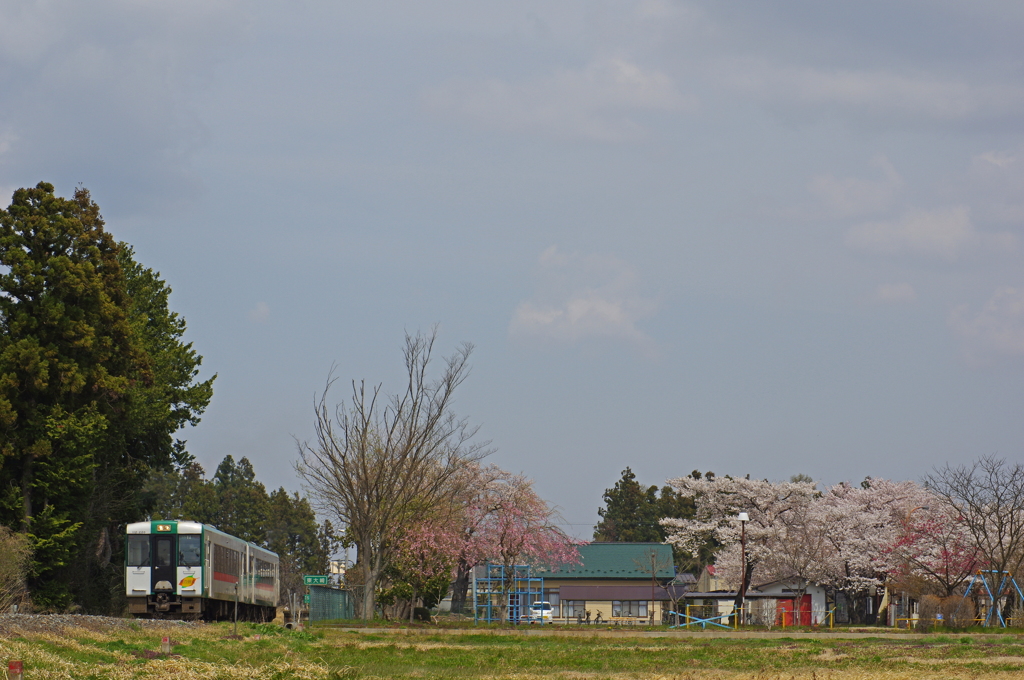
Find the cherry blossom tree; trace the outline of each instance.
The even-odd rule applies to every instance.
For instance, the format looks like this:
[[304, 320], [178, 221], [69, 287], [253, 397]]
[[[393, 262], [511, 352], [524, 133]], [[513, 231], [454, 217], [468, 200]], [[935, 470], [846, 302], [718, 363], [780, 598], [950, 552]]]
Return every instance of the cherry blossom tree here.
[[[755, 574], [763, 580], [774, 577], [780, 542], [789, 539], [788, 523], [796, 522], [798, 515], [804, 513], [815, 497], [815, 483], [804, 481], [775, 483], [747, 478], [686, 476], [668, 481], [681, 497], [692, 498], [695, 504], [694, 517], [689, 519], [666, 518], [661, 522], [669, 531], [668, 541], [685, 552], [695, 553], [711, 539], [723, 546], [716, 561], [717, 573], [739, 591], [741, 583], [750, 585]], [[745, 527], [746, 539], [745, 560], [740, 550], [741, 526], [737, 518], [740, 512], [746, 512], [750, 518]], [[746, 574], [741, 574], [741, 564], [746, 561]]]
[[966, 522], [955, 510], [937, 498], [926, 512], [915, 513], [908, 518], [894, 546], [893, 553], [899, 558], [895, 576], [916, 576], [935, 585], [944, 597], [952, 596], [983, 565], [981, 548], [974, 543]]
[[884, 584], [897, 565], [893, 547], [898, 539], [905, 514], [915, 506], [926, 505], [928, 499], [922, 495], [923, 489], [913, 482], [894, 482], [882, 479], [870, 479], [860, 486], [843, 483], [828, 488], [816, 504], [827, 548], [820, 557], [824, 561], [821, 579], [817, 583], [844, 594], [851, 607], [851, 615], [854, 621], [861, 622], [867, 614], [866, 597]]
[[463, 471], [465, 479], [461, 486], [463, 492], [457, 500], [458, 508], [457, 518], [460, 535], [459, 552], [457, 559], [452, 594], [452, 613], [461, 613], [464, 609], [473, 567], [485, 560], [492, 544], [492, 538], [486, 533], [492, 522], [488, 521], [493, 514], [501, 510], [504, 496], [502, 490], [515, 478], [512, 474], [492, 465], [472, 464]]
[[583, 544], [568, 536], [558, 527], [559, 515], [551, 506], [537, 495], [530, 480], [522, 475], [512, 475], [497, 482], [492, 490], [493, 496], [491, 510], [481, 519], [476, 537], [476, 549], [490, 561], [503, 567], [505, 576], [502, 586], [501, 620], [507, 620], [508, 595], [514, 586], [515, 566], [525, 564], [544, 566], [555, 570], [563, 566], [581, 563], [577, 546]]
[[811, 582], [844, 594], [853, 605], [854, 620], [863, 619], [865, 598], [892, 578], [912, 574], [948, 594], [961, 585], [977, 565], [977, 553], [962, 520], [951, 506], [926, 488], [911, 481], [901, 482], [870, 478], [859, 487], [841, 483], [818, 493], [811, 481], [774, 482], [730, 478], [698, 479], [691, 476], [669, 481], [682, 495], [693, 497], [697, 510], [693, 520], [665, 519], [662, 524], [673, 529], [669, 540], [683, 550], [692, 550], [710, 537], [722, 545], [716, 556], [717, 572], [739, 591], [743, 558], [739, 544], [740, 525], [736, 518], [740, 512], [748, 512], [745, 582], [792, 579], [798, 591]]
[[[408, 591], [409, 607], [409, 620], [413, 620], [418, 600], [432, 589], [437, 591], [433, 597], [438, 600], [447, 592], [453, 572], [464, 547], [464, 538], [460, 527], [445, 517], [428, 515], [398, 528], [394, 539], [395, 553], [389, 572], [392, 577], [392, 591]], [[433, 606], [427, 602], [424, 606]]]

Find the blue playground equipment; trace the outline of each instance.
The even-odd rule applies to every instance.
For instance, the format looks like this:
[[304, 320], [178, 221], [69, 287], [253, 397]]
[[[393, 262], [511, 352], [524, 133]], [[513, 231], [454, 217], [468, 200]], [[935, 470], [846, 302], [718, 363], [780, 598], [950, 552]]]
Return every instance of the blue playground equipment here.
[[704, 618], [693, 617], [688, 614], [671, 611], [668, 614], [677, 616], [686, 622], [670, 626], [670, 628], [688, 627], [692, 625], [700, 625], [702, 629], [706, 629], [707, 625], [717, 626], [729, 630], [733, 630], [730, 626], [720, 623], [720, 619], [727, 618], [729, 615], [716, 614], [715, 616]]
[[[979, 570], [971, 579], [960, 604], [957, 608], [957, 612], [976, 586], [983, 589], [989, 601], [982, 625], [987, 626], [991, 625], [994, 613], [1001, 627], [1007, 627], [1007, 622], [1003, 615], [1005, 598], [1011, 597], [1014, 590], [1019, 597], [1018, 606], [1024, 603], [1024, 593], [1009, 571]], [[998, 587], [994, 588], [992, 586], [998, 579]]]

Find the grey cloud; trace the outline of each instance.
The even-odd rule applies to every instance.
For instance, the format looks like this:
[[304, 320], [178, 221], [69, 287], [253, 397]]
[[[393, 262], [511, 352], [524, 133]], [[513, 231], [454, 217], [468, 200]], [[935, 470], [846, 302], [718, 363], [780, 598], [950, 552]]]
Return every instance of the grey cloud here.
[[881, 284], [876, 288], [875, 297], [877, 301], [884, 303], [908, 303], [917, 301], [917, 294], [912, 285], [903, 282], [901, 283], [893, 283]]
[[1015, 238], [1009, 233], [983, 233], [976, 230], [971, 220], [968, 206], [958, 205], [934, 210], [913, 210], [905, 212], [899, 219], [864, 223], [851, 228], [846, 234], [846, 244], [851, 248], [888, 255], [909, 254], [954, 261], [971, 248], [988, 247], [1006, 250], [1015, 247]]
[[1015, 356], [1024, 356], [1024, 290], [1017, 288], [1006, 286], [998, 289], [979, 311], [973, 313], [968, 305], [960, 305], [953, 309], [949, 317], [949, 324], [953, 330], [962, 340], [966, 357], [973, 361], [986, 361], [1002, 357]]
[[634, 139], [644, 134], [644, 126], [633, 115], [645, 111], [685, 111], [693, 108], [694, 100], [681, 94], [672, 79], [658, 70], [645, 68], [622, 57], [593, 60], [585, 69], [561, 68], [546, 76], [516, 83], [493, 79], [482, 82], [451, 82], [425, 92], [424, 103], [428, 109], [439, 114], [460, 116], [490, 127], [511, 131], [537, 131], [558, 136], [579, 137], [615, 142]]
[[568, 344], [573, 344], [593, 338], [610, 338], [624, 341], [650, 353], [655, 349], [651, 338], [638, 327], [636, 323], [656, 312], [656, 302], [640, 294], [634, 270], [617, 258], [598, 255], [565, 254], [554, 245], [541, 254], [538, 263], [538, 289], [533, 299], [520, 302], [515, 311], [508, 330], [513, 336], [528, 337]]
[[926, 71], [906, 72], [889, 69], [820, 68], [812, 65], [782, 64], [765, 59], [726, 59], [716, 67], [724, 82], [739, 92], [757, 97], [778, 108], [819, 107], [841, 117], [867, 116], [882, 120], [929, 120], [945, 123], [959, 123], [973, 121], [1010, 120], [1024, 113], [1024, 88], [1014, 81], [976, 82], [962, 77], [932, 74]]
[[890, 208], [895, 198], [904, 184], [903, 178], [886, 158], [880, 155], [873, 160], [873, 165], [879, 168], [882, 177], [878, 179], [867, 179], [855, 177], [837, 178], [829, 173], [819, 175], [813, 178], [809, 184], [809, 190], [819, 198], [834, 216], [839, 218], [876, 213]]
[[195, 195], [203, 184], [191, 165], [194, 155], [206, 142], [208, 132], [195, 96], [214, 81], [210, 74], [243, 23], [234, 3], [183, 2], [170, 4], [111, 1], [92, 3], [9, 3], [0, 8], [0, 85], [5, 93], [0, 105], [0, 131], [7, 151], [0, 156], [0, 183], [26, 184], [45, 179], [65, 184], [83, 183], [90, 188], [117, 186], [120, 210], [147, 212], [163, 209], [184, 195]]

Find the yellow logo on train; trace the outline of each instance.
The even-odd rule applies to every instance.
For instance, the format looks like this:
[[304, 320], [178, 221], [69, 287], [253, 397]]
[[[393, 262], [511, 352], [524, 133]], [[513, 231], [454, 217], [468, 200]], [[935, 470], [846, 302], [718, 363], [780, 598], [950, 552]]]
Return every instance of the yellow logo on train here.
[[196, 578], [190, 575], [184, 577], [178, 584], [183, 587], [187, 587], [191, 586], [196, 582]]

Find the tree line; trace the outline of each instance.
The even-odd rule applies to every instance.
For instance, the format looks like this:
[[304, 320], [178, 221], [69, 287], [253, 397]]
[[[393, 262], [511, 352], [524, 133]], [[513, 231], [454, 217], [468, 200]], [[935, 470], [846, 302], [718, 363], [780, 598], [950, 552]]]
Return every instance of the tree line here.
[[[794, 577], [800, 582], [821, 585], [849, 601], [854, 622], [864, 620], [866, 597], [887, 584], [918, 597], [950, 598], [963, 592], [970, 579], [981, 569], [1010, 574], [1020, 573], [1024, 563], [1024, 466], [989, 455], [965, 465], [937, 467], [920, 482], [866, 478], [860, 485], [841, 483], [823, 489], [803, 474], [782, 482], [697, 473], [670, 480], [659, 498], [655, 487], [641, 488], [628, 468], [614, 488], [606, 490], [595, 538], [610, 540], [659, 540], [672, 544], [682, 566], [696, 570], [714, 564], [718, 575], [735, 589]], [[750, 520], [741, 525], [737, 517], [745, 512]], [[741, 528], [745, 534], [745, 551], [741, 543]]]

